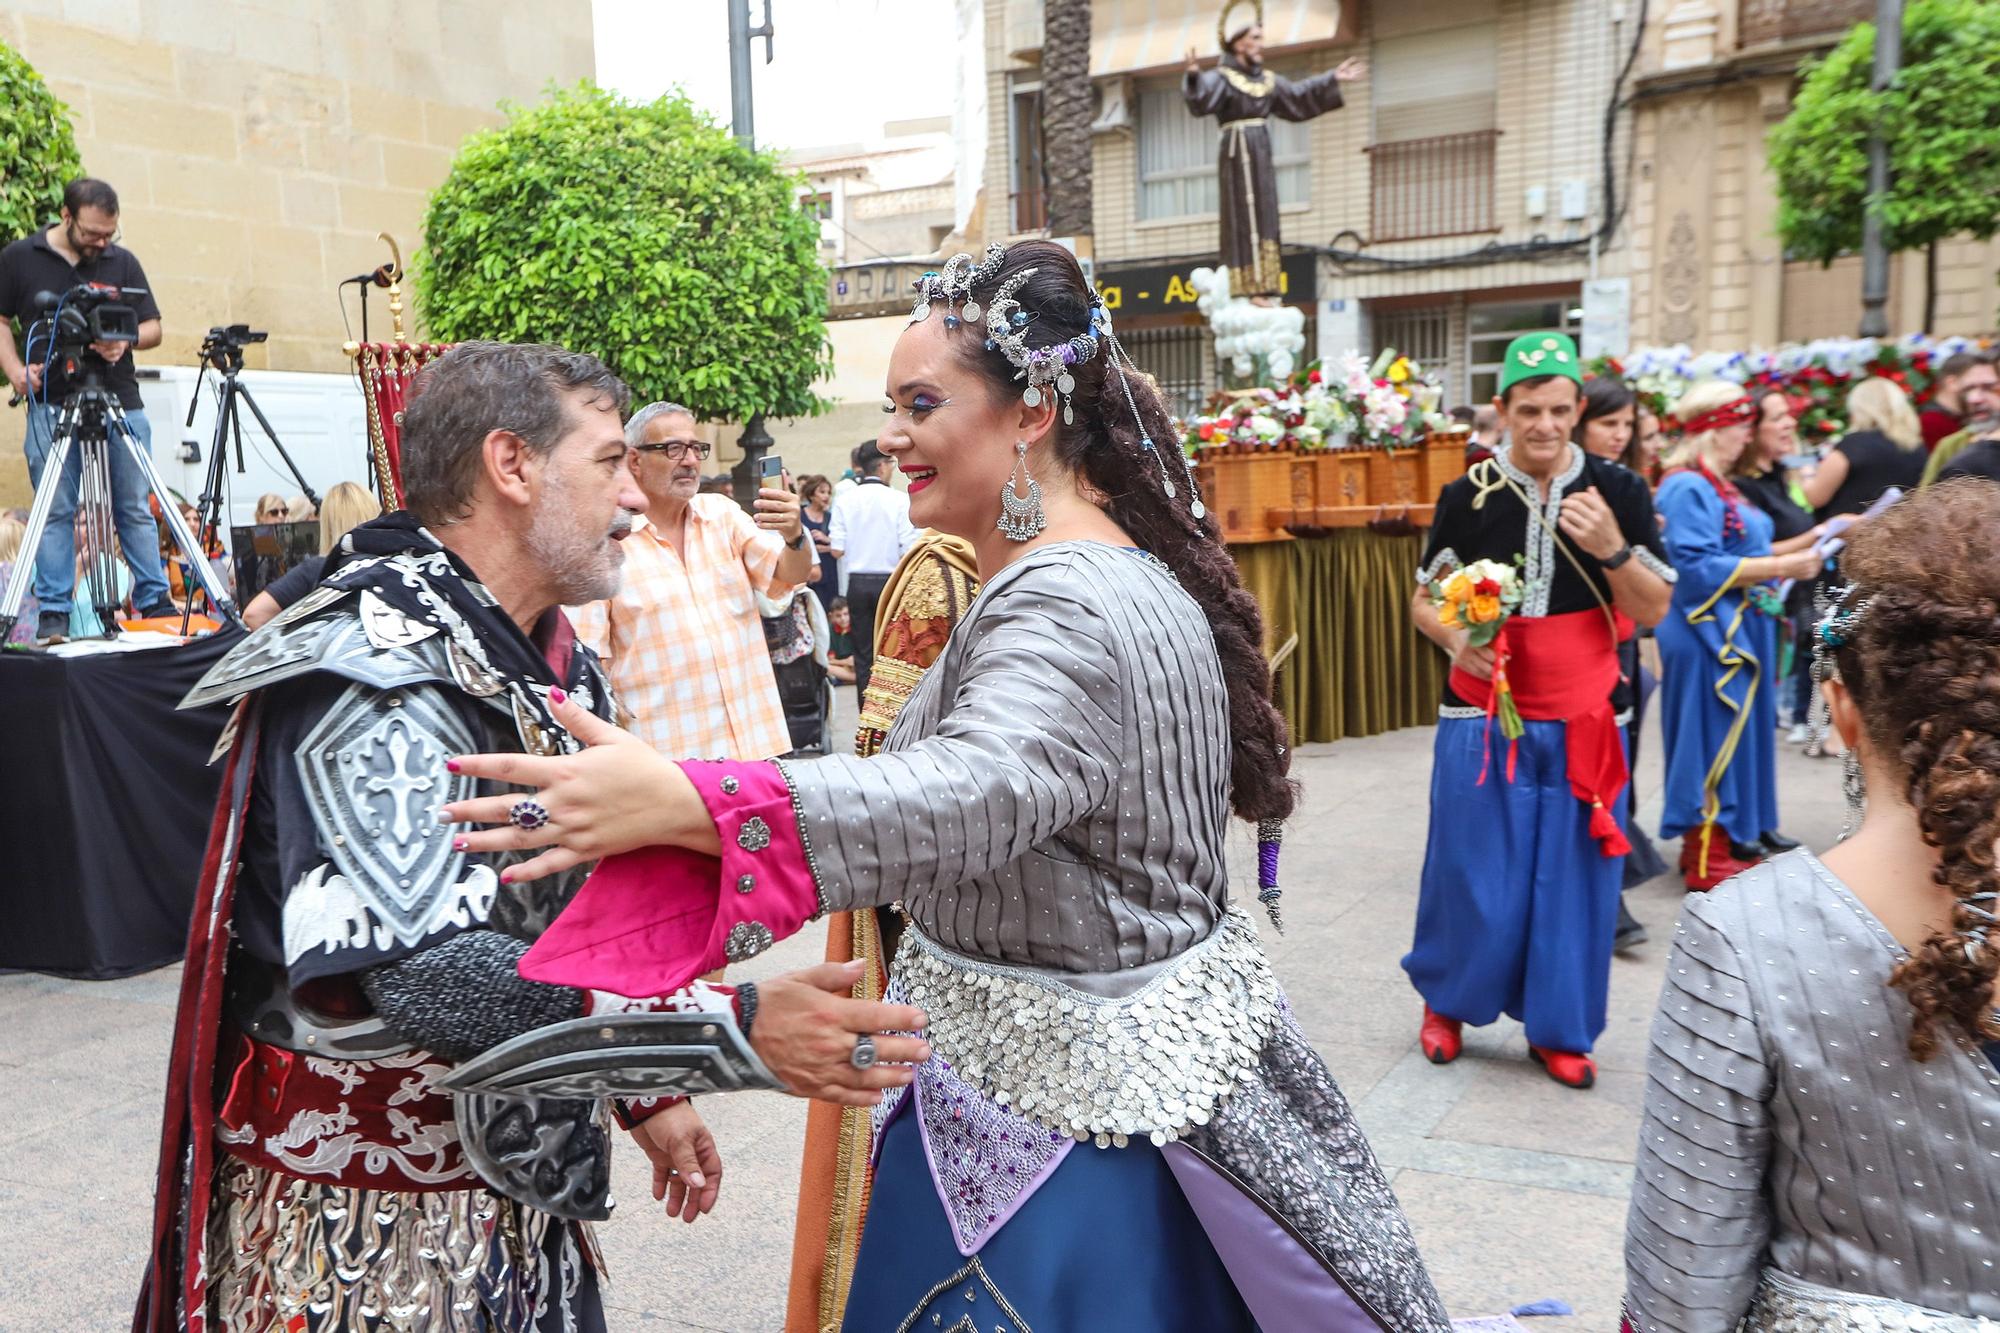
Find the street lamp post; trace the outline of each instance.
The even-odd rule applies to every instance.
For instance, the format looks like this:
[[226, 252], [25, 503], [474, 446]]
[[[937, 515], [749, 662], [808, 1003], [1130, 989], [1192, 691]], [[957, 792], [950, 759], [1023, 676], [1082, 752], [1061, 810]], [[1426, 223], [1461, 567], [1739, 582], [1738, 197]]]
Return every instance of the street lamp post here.
[[[1864, 216], [1863, 249], [1863, 312], [1859, 332], [1862, 337], [1886, 337], [1890, 331], [1887, 310], [1889, 283], [1889, 258], [1884, 239], [1883, 212], [1890, 187], [1889, 149], [1878, 120], [1869, 137], [1869, 194]], [[1871, 86], [1879, 94], [1891, 85], [1900, 67], [1903, 0], [1877, 0], [1875, 41]]]
[[[765, 64], [773, 59], [774, 33], [769, 0], [763, 0], [763, 22], [755, 29], [749, 25], [749, 0], [724, 0], [728, 7], [732, 106], [732, 133], [745, 148], [754, 148], [753, 100], [751, 43], [760, 37], [765, 43]], [[760, 412], [750, 415], [739, 441], [743, 456], [732, 472], [733, 497], [747, 510], [752, 509], [760, 483], [761, 461], [773, 443]]]

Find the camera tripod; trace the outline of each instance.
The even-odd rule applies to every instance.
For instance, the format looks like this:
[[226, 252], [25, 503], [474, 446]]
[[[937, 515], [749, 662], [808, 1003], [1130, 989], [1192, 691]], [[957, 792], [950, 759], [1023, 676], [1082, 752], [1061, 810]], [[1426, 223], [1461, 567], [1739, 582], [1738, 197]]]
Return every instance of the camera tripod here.
[[264, 341], [268, 334], [239, 325], [211, 328], [201, 348], [202, 370], [190, 402], [186, 423], [191, 429], [199, 405], [202, 381], [212, 367], [219, 375], [217, 414], [203, 490], [196, 503], [198, 533], [218, 531], [226, 498], [225, 472], [228, 443], [234, 442], [237, 472], [245, 472], [240, 406], [246, 405], [276, 450], [306, 499], [316, 510], [320, 501], [249, 390], [238, 378], [244, 366], [244, 349], [247, 343]]
[[78, 357], [78, 378], [63, 404], [22, 541], [23, 558], [17, 560], [0, 603], [0, 641], [7, 637], [16, 622], [32, 576], [37, 550], [64, 481], [72, 449], [79, 454], [78, 507], [89, 552], [89, 564], [76, 592], [80, 596], [87, 592], [103, 626], [114, 627], [118, 602], [114, 499], [111, 461], [113, 448], [124, 447], [158, 502], [170, 532], [220, 615], [232, 622], [241, 623], [235, 605], [207, 560], [157, 471], [149, 453], [133, 431], [114, 392], [105, 387], [105, 364], [93, 354]]

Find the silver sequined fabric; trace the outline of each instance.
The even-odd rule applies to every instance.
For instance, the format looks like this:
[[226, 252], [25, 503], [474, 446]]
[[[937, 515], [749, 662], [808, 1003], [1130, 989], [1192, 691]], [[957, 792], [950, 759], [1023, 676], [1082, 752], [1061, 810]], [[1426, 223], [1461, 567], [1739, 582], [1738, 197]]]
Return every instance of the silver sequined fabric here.
[[217, 1163], [209, 1249], [213, 1327], [221, 1333], [266, 1333], [299, 1325], [319, 1333], [486, 1333], [500, 1329], [553, 1333], [601, 1333], [604, 1326], [596, 1276], [604, 1269], [588, 1224], [567, 1223], [482, 1188], [421, 1192], [350, 1188], [288, 1175], [223, 1155]]
[[1741, 1333], [2000, 1333], [2000, 1322], [1975, 1316], [1961, 1317], [1923, 1309], [1901, 1302], [1834, 1291], [1796, 1280], [1767, 1268], [1760, 1283], [1756, 1297], [1742, 1325]]
[[1449, 1318], [1415, 1246], [1406, 1217], [1335, 1079], [1286, 1013], [1273, 1025], [1254, 1074], [1241, 1082], [1213, 1120], [1190, 1131], [1183, 1142], [1234, 1177], [1330, 1264], [1345, 1287], [1397, 1333], [1441, 1333], [1449, 1328]]
[[902, 902], [919, 930], [949, 950], [993, 961], [1099, 974], [1167, 958], [1208, 937], [1220, 921], [1226, 897], [1224, 838], [1228, 820], [1229, 732], [1227, 695], [1211, 633], [1201, 609], [1158, 564], [1136, 553], [1097, 543], [1052, 544], [1022, 558], [991, 580], [915, 691], [876, 758], [833, 757], [787, 766], [825, 907], [837, 910]]
[[1240, 1080], [1252, 1072], [1279, 1009], [1279, 990], [1250, 921], [1233, 910], [1212, 937], [1177, 957], [1129, 995], [1100, 996], [1038, 971], [985, 964], [949, 954], [914, 931], [906, 932], [892, 969], [892, 1000], [921, 1007], [930, 1021], [924, 1034], [932, 1049], [984, 1095], [1047, 1129], [1102, 1146], [1124, 1146], [1134, 1136], [1162, 1145], [1208, 1123]]
[[[1909, 1056], [1909, 1005], [1887, 979], [1905, 951], [1850, 891], [1811, 854], [1800, 850], [1761, 864], [1707, 895], [1691, 895], [1683, 912], [1655, 1021], [1626, 1245], [1628, 1305], [1639, 1333], [1731, 1333], [1754, 1302], [1763, 1267], [1831, 1290], [1882, 1298], [1959, 1316], [2000, 1317], [2000, 1071], [1969, 1041], [1947, 1045], [1927, 1063]], [[1815, 1330], [1876, 1326], [1805, 1323]]]

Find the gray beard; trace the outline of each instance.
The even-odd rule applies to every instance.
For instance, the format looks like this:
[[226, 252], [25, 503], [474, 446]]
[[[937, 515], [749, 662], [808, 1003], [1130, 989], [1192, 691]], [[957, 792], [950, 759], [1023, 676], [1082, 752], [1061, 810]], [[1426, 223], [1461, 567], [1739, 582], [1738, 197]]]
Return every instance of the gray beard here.
[[[546, 572], [560, 605], [580, 605], [613, 597], [622, 585], [623, 559], [606, 567], [602, 553], [603, 536], [588, 536], [574, 526], [574, 521], [558, 503], [551, 503], [537, 516], [524, 541], [530, 554]], [[552, 495], [550, 501], [559, 501], [560, 497]]]

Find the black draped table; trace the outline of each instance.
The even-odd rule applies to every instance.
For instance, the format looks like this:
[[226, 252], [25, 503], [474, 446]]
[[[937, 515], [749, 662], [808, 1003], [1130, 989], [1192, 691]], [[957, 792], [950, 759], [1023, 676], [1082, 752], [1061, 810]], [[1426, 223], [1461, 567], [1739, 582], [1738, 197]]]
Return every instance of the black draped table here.
[[100, 980], [150, 970], [179, 960], [185, 947], [188, 919], [220, 781], [220, 767], [206, 763], [229, 713], [224, 707], [177, 713], [176, 706], [199, 677], [241, 636], [232, 630], [179, 646], [69, 658], [25, 652], [0, 652], [0, 723], [6, 730], [0, 771], [0, 943], [0, 968]]

